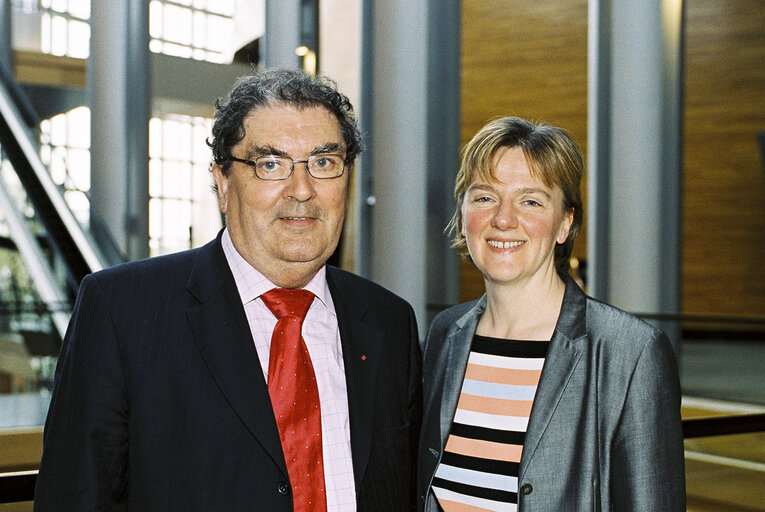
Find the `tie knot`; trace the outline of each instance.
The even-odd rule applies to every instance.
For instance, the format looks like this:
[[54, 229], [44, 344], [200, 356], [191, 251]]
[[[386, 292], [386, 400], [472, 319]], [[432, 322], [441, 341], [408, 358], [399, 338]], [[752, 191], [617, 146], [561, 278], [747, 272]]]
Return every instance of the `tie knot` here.
[[302, 289], [293, 289], [275, 288], [261, 295], [262, 300], [272, 313], [279, 319], [290, 316], [304, 319], [309, 308], [314, 298], [314, 294], [308, 290]]

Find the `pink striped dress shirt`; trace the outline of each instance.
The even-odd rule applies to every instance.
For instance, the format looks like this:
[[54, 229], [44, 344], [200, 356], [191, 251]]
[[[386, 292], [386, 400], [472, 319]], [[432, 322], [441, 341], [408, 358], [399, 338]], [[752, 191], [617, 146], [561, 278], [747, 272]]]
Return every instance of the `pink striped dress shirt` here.
[[[327, 511], [356, 512], [355, 488], [350, 441], [349, 418], [345, 372], [337, 318], [334, 306], [326, 280], [326, 267], [322, 268], [304, 288], [312, 292], [317, 297], [311, 305], [304, 321], [302, 334], [307, 346], [316, 375], [321, 411], [322, 437], [327, 504]], [[235, 280], [246, 315], [265, 379], [267, 380], [271, 337], [277, 320], [259, 296], [276, 286], [243, 259], [235, 248], [226, 228], [222, 236], [222, 246]]]

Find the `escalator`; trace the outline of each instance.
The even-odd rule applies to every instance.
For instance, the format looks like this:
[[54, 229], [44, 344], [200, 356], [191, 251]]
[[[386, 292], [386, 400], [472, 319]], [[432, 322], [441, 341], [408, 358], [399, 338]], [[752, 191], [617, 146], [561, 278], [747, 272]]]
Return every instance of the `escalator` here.
[[[39, 122], [23, 90], [5, 65], [0, 62], [0, 145], [4, 159], [9, 162], [26, 196], [26, 205], [19, 205], [9, 192], [6, 180], [0, 174], [0, 211], [6, 219], [13, 243], [21, 255], [34, 281], [41, 300], [53, 314], [53, 322], [59, 335], [63, 336], [72, 300], [81, 281], [87, 274], [123, 261], [113, 244], [99, 244], [89, 229], [80, 224], [64, 200], [63, 191], [55, 184], [40, 157], [39, 148]], [[109, 236], [100, 236], [99, 241], [109, 240]], [[27, 212], [30, 208], [35, 212], [31, 217]]]

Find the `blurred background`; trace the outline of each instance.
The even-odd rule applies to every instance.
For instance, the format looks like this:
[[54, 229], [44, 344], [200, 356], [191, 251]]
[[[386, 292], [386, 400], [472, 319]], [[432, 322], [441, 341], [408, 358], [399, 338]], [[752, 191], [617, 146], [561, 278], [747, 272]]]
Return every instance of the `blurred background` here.
[[197, 247], [214, 238], [223, 225], [211, 187], [209, 137], [215, 99], [225, 95], [238, 75], [269, 66], [299, 67], [333, 77], [357, 108], [368, 146], [353, 169], [348, 217], [341, 242], [331, 262], [379, 282], [411, 301], [418, 316], [422, 336], [438, 310], [483, 294], [483, 278], [470, 261], [458, 258], [443, 231], [454, 210], [453, 188], [460, 148], [489, 119], [508, 114], [551, 123], [569, 129], [587, 157], [585, 223], [574, 250], [571, 273], [590, 294], [641, 316], [668, 332], [678, 357], [683, 395], [689, 511], [765, 511], [765, 3], [761, 0], [421, 0], [0, 0], [0, 510], [29, 510], [56, 360], [80, 281], [87, 273], [122, 262]]

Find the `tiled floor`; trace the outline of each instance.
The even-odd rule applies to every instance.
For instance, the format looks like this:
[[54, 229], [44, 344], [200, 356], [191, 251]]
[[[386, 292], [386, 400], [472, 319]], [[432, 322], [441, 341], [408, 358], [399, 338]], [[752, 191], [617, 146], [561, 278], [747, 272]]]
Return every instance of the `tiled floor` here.
[[[686, 479], [688, 499], [688, 511], [694, 512], [717, 511], [765, 511], [765, 432], [731, 435], [685, 439], [686, 467]], [[765, 407], [706, 400], [687, 400], [682, 412], [684, 418], [726, 415], [748, 412], [756, 413], [765, 412]]]
[[[680, 369], [684, 401], [683, 418], [765, 412], [765, 341], [703, 341], [685, 342], [681, 348]], [[742, 512], [765, 511], [765, 433], [758, 433], [690, 439], [685, 440], [686, 456], [686, 477], [689, 512]], [[700, 400], [691, 397], [705, 397]]]

